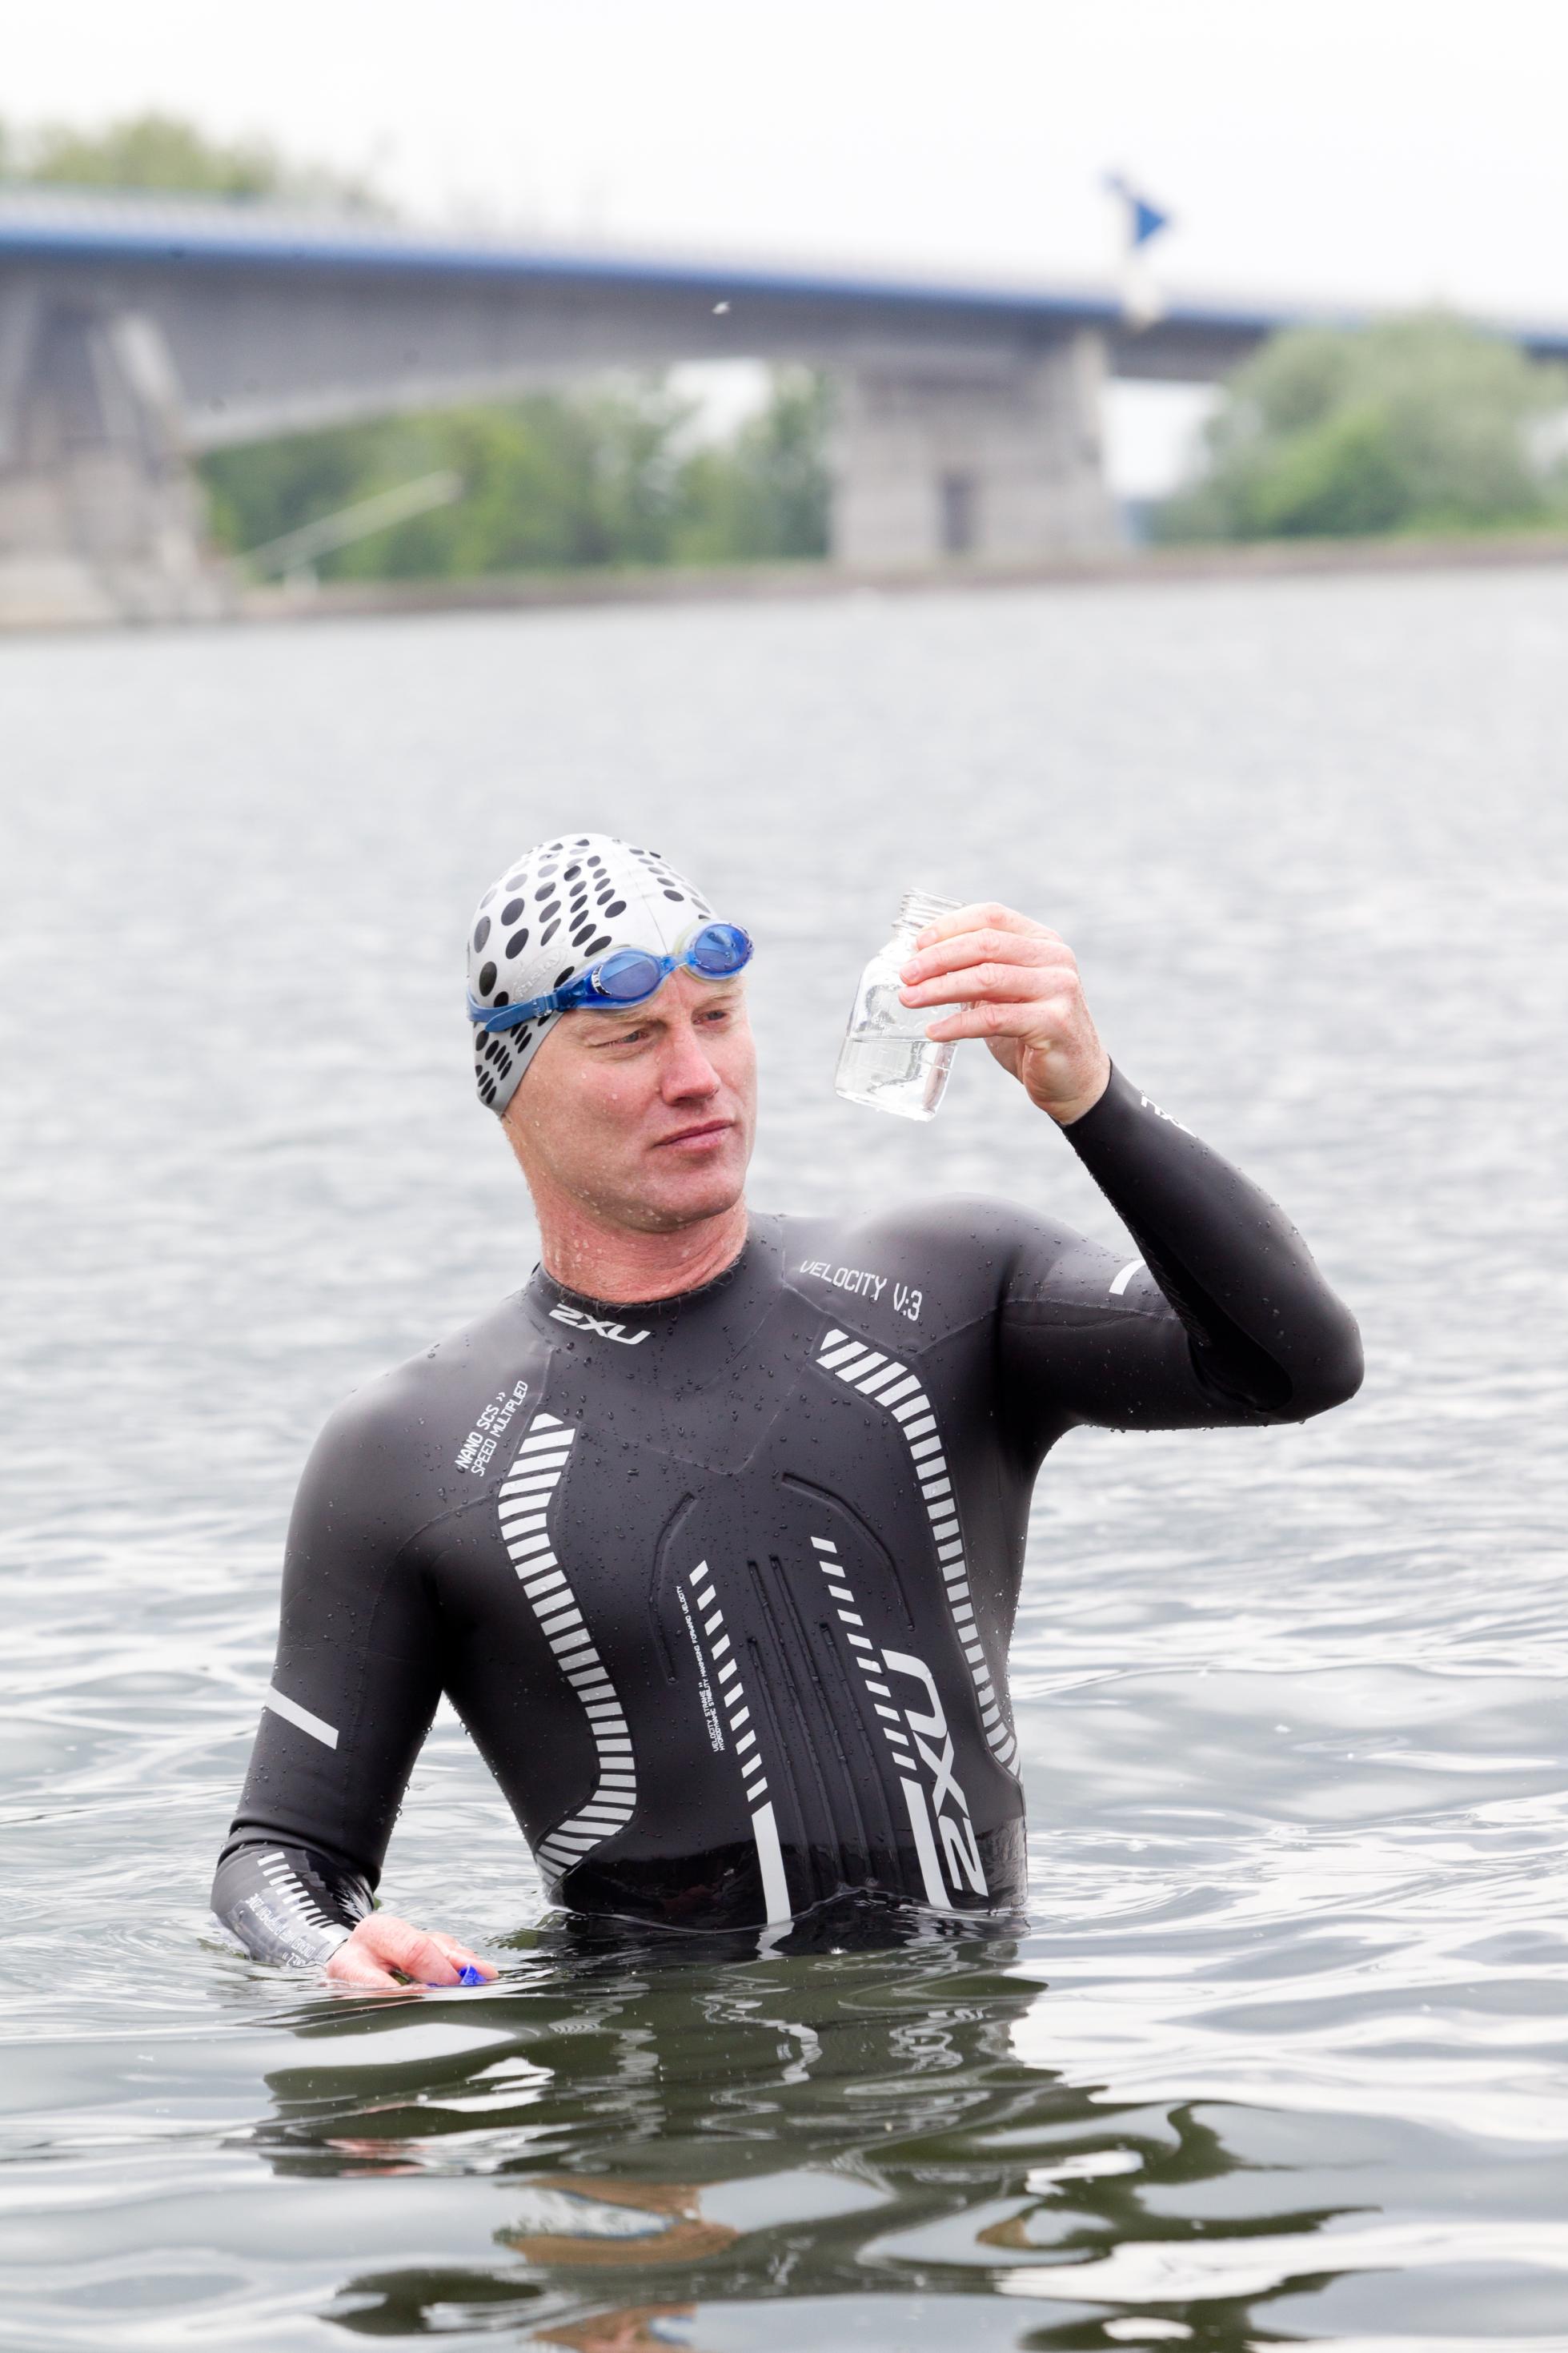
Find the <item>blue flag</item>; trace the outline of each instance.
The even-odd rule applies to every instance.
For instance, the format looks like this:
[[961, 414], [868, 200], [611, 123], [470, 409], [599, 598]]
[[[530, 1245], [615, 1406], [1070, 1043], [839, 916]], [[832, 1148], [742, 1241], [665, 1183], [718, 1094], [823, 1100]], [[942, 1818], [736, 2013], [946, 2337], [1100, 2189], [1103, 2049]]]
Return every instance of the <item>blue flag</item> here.
[[1121, 175], [1113, 174], [1107, 176], [1107, 187], [1121, 198], [1126, 208], [1129, 242], [1133, 250], [1140, 248], [1172, 224], [1172, 216], [1140, 193]]
[[1132, 242], [1140, 248], [1168, 225], [1171, 217], [1139, 195], [1131, 198], [1132, 215]]

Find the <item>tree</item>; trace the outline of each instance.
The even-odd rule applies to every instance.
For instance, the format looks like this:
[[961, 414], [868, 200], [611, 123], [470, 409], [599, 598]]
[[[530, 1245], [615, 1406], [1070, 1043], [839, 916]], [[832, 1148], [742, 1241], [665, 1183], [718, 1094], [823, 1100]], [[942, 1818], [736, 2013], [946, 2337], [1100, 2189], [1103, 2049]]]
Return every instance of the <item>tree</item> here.
[[1203, 470], [1156, 516], [1156, 535], [1164, 540], [1241, 540], [1302, 535], [1354, 535], [1533, 524], [1568, 515], [1568, 476], [1546, 454], [1542, 427], [1568, 399], [1568, 381], [1560, 370], [1531, 363], [1517, 348], [1441, 311], [1386, 321], [1362, 330], [1292, 329], [1274, 337], [1232, 377], [1220, 409], [1205, 429]]
[[763, 410], [743, 423], [731, 444], [694, 452], [684, 470], [681, 522], [677, 535], [677, 558], [690, 562], [817, 557], [827, 554], [832, 482], [826, 456], [831, 393], [826, 376], [803, 368], [776, 371], [770, 399]]
[[235, 554], [275, 539], [303, 523], [428, 471], [454, 470], [467, 485], [459, 503], [425, 513], [322, 560], [326, 577], [453, 578], [511, 571], [814, 557], [826, 553], [829, 487], [826, 448], [828, 396], [819, 377], [789, 369], [775, 376], [769, 403], [721, 445], [696, 440], [692, 408], [658, 381], [619, 382], [577, 395], [541, 390], [510, 402], [340, 427], [212, 453], [202, 461], [214, 536]]
[[359, 211], [385, 209], [366, 181], [325, 167], [290, 163], [266, 139], [217, 142], [181, 117], [151, 111], [90, 131], [55, 121], [18, 132], [0, 125], [0, 177], [39, 185], [197, 194], [238, 199], [278, 198]]

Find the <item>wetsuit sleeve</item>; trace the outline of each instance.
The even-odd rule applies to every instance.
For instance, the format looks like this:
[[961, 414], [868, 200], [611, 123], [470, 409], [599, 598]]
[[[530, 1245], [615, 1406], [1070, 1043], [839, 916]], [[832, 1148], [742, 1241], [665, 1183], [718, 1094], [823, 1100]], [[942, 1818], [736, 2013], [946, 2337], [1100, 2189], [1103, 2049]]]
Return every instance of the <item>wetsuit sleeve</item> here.
[[399, 1497], [407, 1483], [406, 1452], [375, 1411], [355, 1401], [332, 1419], [313, 1451], [298, 1493], [288, 1538], [277, 1658], [237, 1815], [219, 1863], [212, 1901], [216, 1915], [258, 1958], [301, 1963], [324, 1961], [368, 1910], [397, 1810], [441, 1691], [442, 1671], [438, 1614], [416, 1551], [416, 1516]]
[[1321, 1276], [1304, 1243], [1280, 1210], [1237, 1170], [1115, 1071], [1101, 1100], [1064, 1134], [1126, 1226], [1142, 1257], [1133, 1261], [1077, 1238], [1019, 1254], [1003, 1302], [1000, 1337], [1004, 1395], [1016, 1428], [1039, 1443], [1072, 1422], [1141, 1429], [1301, 1420], [1347, 1399], [1360, 1386], [1363, 1358], [1356, 1322]]

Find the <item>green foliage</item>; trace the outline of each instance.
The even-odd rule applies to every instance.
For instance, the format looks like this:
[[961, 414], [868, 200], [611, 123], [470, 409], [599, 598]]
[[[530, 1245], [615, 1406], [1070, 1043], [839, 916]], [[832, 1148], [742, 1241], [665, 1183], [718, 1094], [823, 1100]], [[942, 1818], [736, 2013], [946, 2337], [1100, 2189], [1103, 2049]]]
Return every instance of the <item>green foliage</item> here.
[[699, 450], [688, 461], [681, 480], [683, 513], [674, 549], [678, 561], [720, 562], [755, 557], [820, 557], [827, 552], [830, 518], [830, 481], [826, 458], [830, 396], [826, 376], [804, 370], [777, 372], [769, 405], [757, 416], [747, 420], [729, 447]]
[[361, 211], [383, 209], [366, 182], [323, 168], [289, 164], [267, 140], [214, 141], [182, 118], [151, 111], [89, 132], [57, 121], [17, 132], [0, 125], [0, 177], [51, 185], [188, 193], [239, 199], [271, 197]]
[[820, 556], [827, 546], [826, 396], [820, 379], [801, 371], [780, 371], [766, 406], [721, 447], [695, 440], [691, 408], [657, 382], [574, 396], [541, 390], [503, 406], [465, 408], [321, 431], [210, 454], [202, 462], [213, 533], [222, 546], [239, 554], [364, 498], [437, 470], [455, 470], [467, 487], [459, 503], [417, 516], [321, 560], [323, 577], [433, 579], [509, 572]]
[[1197, 479], [1159, 511], [1155, 534], [1163, 540], [1234, 540], [1524, 526], [1568, 518], [1568, 477], [1539, 455], [1536, 427], [1568, 399], [1568, 382], [1560, 370], [1532, 364], [1516, 348], [1442, 312], [1426, 312], [1351, 332], [1300, 328], [1278, 334], [1237, 373], [1205, 433], [1205, 463]]

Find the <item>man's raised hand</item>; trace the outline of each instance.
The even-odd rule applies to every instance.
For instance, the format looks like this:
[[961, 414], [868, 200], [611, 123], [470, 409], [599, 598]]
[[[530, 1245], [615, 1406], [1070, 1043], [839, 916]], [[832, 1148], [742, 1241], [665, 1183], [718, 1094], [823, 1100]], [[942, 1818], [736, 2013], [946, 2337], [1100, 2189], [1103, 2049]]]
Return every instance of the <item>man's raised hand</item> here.
[[916, 952], [901, 969], [900, 1000], [912, 1007], [955, 1004], [959, 1008], [927, 1025], [932, 1040], [984, 1039], [995, 1059], [1023, 1085], [1034, 1103], [1065, 1126], [1091, 1108], [1108, 1085], [1111, 1067], [1086, 1006], [1075, 956], [1057, 933], [998, 902], [974, 902], [937, 919], [919, 934]]
[[429, 1986], [456, 1986], [465, 1966], [478, 1970], [486, 1981], [495, 1978], [496, 1969], [458, 1941], [440, 1933], [423, 1931], [395, 1915], [373, 1911], [327, 1960], [324, 1972], [331, 1980], [357, 1988], [384, 1991], [404, 1990], [405, 1979]]

